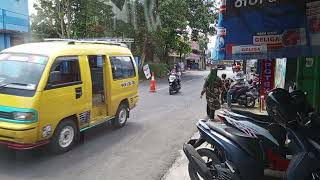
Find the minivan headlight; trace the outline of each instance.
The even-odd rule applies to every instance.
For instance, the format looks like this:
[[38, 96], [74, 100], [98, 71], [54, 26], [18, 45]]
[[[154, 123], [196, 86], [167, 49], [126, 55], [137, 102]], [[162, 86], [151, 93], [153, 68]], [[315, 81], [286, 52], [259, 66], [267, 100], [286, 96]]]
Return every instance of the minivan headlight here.
[[36, 117], [34, 112], [13, 112], [13, 119], [16, 120], [35, 120], [35, 116]]

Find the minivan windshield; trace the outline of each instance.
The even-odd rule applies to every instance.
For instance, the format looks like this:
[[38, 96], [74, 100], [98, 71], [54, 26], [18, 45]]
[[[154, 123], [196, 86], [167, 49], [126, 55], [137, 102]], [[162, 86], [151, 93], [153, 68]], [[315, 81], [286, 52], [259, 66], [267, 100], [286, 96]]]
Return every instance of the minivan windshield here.
[[19, 89], [28, 90], [36, 90], [36, 89], [48, 59], [47, 57], [38, 55], [28, 54], [16, 54], [4, 53], [0, 55], [0, 89], [7, 88]]

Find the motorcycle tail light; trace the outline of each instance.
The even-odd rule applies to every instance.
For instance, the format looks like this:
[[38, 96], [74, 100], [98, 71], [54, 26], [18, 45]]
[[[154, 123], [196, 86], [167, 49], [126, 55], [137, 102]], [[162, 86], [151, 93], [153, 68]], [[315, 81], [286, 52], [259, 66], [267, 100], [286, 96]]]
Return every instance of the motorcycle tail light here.
[[223, 123], [223, 121], [224, 123], [226, 119], [224, 119], [226, 118], [221, 115], [217, 115], [219, 121]]

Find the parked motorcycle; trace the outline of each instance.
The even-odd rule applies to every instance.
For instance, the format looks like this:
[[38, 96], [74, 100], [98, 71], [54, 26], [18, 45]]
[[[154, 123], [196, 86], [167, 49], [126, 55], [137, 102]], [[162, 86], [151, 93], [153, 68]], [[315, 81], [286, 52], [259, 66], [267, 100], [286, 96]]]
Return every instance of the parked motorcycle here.
[[[302, 108], [301, 105], [307, 104], [302, 101], [297, 101], [296, 97], [292, 96], [286, 90], [280, 89], [275, 89], [269, 93], [266, 101], [269, 118], [262, 122], [269, 122], [277, 126], [265, 129], [263, 125], [257, 125], [261, 122], [250, 123], [244, 120], [241, 123], [241, 118], [238, 113], [238, 120], [230, 117], [234, 114], [222, 116], [228, 123], [215, 122], [203, 120], [200, 120], [197, 124], [201, 137], [190, 141], [189, 143], [184, 145], [183, 149], [189, 161], [189, 173], [192, 180], [197, 180], [201, 179], [210, 180], [216, 179], [221, 180], [252, 180], [263, 179], [265, 168], [269, 168], [269, 165], [265, 165], [270, 156], [264, 147], [267, 141], [277, 144], [283, 143], [283, 138], [278, 139], [279, 137], [274, 130], [280, 126], [284, 128], [288, 138], [284, 138], [291, 141], [295, 145], [293, 149], [295, 149], [291, 162], [287, 169], [285, 178], [289, 180], [303, 180], [320, 179], [320, 137], [318, 132], [320, 128], [320, 118], [312, 112], [308, 112], [310, 108]], [[209, 143], [212, 147], [195, 149], [205, 143]], [[256, 117], [251, 119], [258, 119], [262, 120], [264, 119]], [[243, 119], [249, 117], [244, 115]], [[300, 96], [300, 100], [305, 99]]]
[[287, 141], [287, 136], [286, 129], [278, 124], [275, 124], [272, 120], [268, 115], [260, 115], [252, 113], [247, 111], [235, 110], [234, 109], [230, 111], [228, 110], [221, 111], [218, 115], [219, 120], [223, 123], [229, 126], [236, 128], [241, 131], [241, 126], [249, 126], [253, 131], [252, 133], [249, 128], [246, 132], [256, 137], [260, 140], [265, 156], [264, 160], [265, 168], [280, 171], [285, 171], [289, 165], [290, 159], [287, 159], [287, 156], [291, 156], [293, 151], [295, 150], [293, 143], [291, 141]]
[[177, 74], [175, 73], [170, 73], [169, 76], [168, 80], [169, 84], [169, 94], [172, 95], [174, 93], [178, 93], [180, 91], [181, 87], [181, 82]]
[[235, 88], [235, 92], [233, 93], [231, 97], [232, 97], [231, 102], [234, 103], [238, 103], [240, 105], [244, 106], [248, 108], [252, 108], [255, 107], [256, 100], [257, 98], [253, 92], [251, 87], [247, 85], [243, 85], [245, 86], [237, 87], [233, 87], [231, 88]]

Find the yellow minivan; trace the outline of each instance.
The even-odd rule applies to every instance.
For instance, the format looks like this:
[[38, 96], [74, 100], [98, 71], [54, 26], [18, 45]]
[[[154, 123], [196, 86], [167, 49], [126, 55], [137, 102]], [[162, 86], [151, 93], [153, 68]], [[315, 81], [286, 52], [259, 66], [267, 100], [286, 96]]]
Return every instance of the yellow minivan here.
[[95, 42], [71, 41], [47, 42], [25, 44], [6, 49], [0, 53], [0, 144], [4, 144], [11, 148], [21, 150], [30, 149], [47, 144], [52, 151], [58, 153], [65, 152], [71, 149], [80, 136], [81, 132], [110, 120], [113, 126], [120, 128], [125, 125], [129, 116], [129, 111], [134, 108], [138, 100], [138, 74], [135, 62], [129, 49], [118, 44]]

